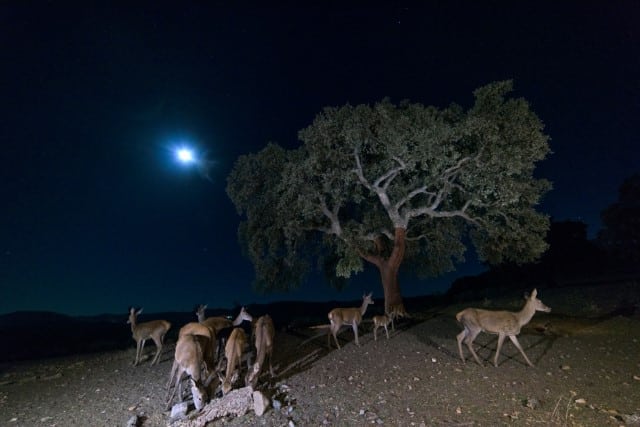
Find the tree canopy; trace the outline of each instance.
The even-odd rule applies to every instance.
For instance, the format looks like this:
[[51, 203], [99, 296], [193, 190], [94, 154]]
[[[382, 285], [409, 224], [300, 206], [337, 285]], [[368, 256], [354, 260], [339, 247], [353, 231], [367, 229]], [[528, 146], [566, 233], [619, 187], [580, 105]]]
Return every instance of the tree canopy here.
[[597, 235], [597, 241], [611, 256], [615, 260], [637, 266], [640, 261], [640, 174], [634, 174], [623, 182], [620, 186], [618, 200], [602, 211], [601, 216], [603, 227]]
[[548, 217], [534, 210], [541, 198], [551, 187], [549, 181], [533, 177], [535, 165], [549, 154], [548, 138], [543, 132], [543, 124], [524, 99], [507, 97], [512, 89], [512, 81], [501, 81], [479, 88], [474, 93], [474, 104], [467, 110], [456, 104], [441, 108], [405, 101], [396, 105], [385, 99], [375, 104], [325, 108], [308, 127], [299, 132], [300, 147], [288, 150], [270, 142], [262, 151], [238, 157], [227, 182], [227, 192], [242, 218], [238, 233], [242, 245], [255, 267], [257, 289], [282, 290], [298, 286], [306, 274], [316, 268], [324, 271], [328, 280], [336, 286], [344, 285], [346, 279], [363, 270], [366, 260], [380, 268], [387, 297], [383, 269], [395, 266], [394, 276], [401, 262], [421, 276], [437, 275], [452, 270], [462, 261], [468, 244], [474, 245], [480, 260], [490, 263], [533, 261], [546, 250], [545, 234], [549, 225]]

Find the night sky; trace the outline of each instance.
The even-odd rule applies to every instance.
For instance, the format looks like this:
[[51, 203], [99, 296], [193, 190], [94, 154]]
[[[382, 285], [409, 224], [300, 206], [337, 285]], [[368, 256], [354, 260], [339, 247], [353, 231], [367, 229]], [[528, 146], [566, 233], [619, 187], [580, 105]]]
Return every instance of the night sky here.
[[[469, 107], [474, 89], [495, 80], [514, 79], [515, 96], [525, 97], [545, 124], [553, 155], [538, 166], [537, 175], [552, 180], [554, 187], [540, 208], [555, 219], [587, 222], [591, 238], [599, 230], [599, 213], [616, 199], [622, 180], [640, 171], [640, 1], [514, 2], [432, 2], [423, 8], [392, 1], [383, 6], [309, 6], [232, 7], [210, 2], [132, 2], [98, 2], [98, 6], [78, 3], [9, 1], [0, 3], [0, 194], [2, 202], [0, 229], [0, 314], [20, 310], [49, 310], [72, 314], [125, 313], [130, 305], [144, 306], [146, 313], [190, 310], [198, 303], [219, 307], [287, 299], [358, 299], [365, 289], [382, 301], [382, 287], [373, 270], [339, 294], [314, 277], [297, 292], [262, 296], [252, 292], [253, 267], [241, 253], [237, 238], [238, 215], [225, 192], [226, 177], [238, 155], [259, 151], [269, 140], [290, 148], [298, 146], [297, 132], [310, 124], [323, 107], [376, 102], [385, 97], [443, 107], [453, 102]], [[174, 148], [188, 142], [211, 161], [208, 177], [175, 161]], [[400, 277], [404, 296], [445, 290], [455, 274], [425, 282]], [[481, 268], [471, 264], [456, 274], [472, 274]]]

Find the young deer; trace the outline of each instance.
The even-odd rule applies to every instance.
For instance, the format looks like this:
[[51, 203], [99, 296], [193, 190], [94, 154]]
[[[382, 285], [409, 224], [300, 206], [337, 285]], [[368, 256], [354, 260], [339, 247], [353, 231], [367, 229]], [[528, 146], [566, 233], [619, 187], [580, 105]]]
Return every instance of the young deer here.
[[[178, 397], [182, 402], [182, 377], [186, 372], [190, 379], [192, 394], [195, 406], [198, 410], [202, 408], [207, 397], [207, 393], [202, 381], [207, 375], [206, 369], [203, 377], [203, 366], [206, 366], [203, 360], [203, 350], [201, 342], [195, 334], [186, 333], [180, 335], [177, 342], [175, 352], [175, 360], [172, 367], [169, 382], [169, 387], [167, 399], [167, 409], [170, 409], [174, 396], [178, 390]], [[173, 390], [171, 390], [171, 383], [174, 382]]]
[[275, 334], [275, 330], [273, 322], [269, 315], [262, 316], [256, 320], [254, 334], [256, 351], [257, 353], [256, 360], [245, 380], [245, 385], [250, 385], [254, 388], [256, 387], [259, 375], [266, 359], [268, 356], [269, 362], [269, 372], [273, 378], [272, 358], [273, 346]]
[[462, 350], [462, 342], [464, 341], [477, 363], [483, 365], [472, 347], [472, 343], [480, 332], [485, 332], [498, 335], [498, 340], [496, 352], [494, 360], [494, 366], [498, 367], [498, 359], [504, 339], [508, 336], [530, 366], [534, 366], [528, 358], [518, 341], [517, 336], [520, 332], [521, 328], [531, 320], [536, 311], [549, 312], [552, 310], [541, 302], [537, 297], [537, 291], [535, 288], [530, 296], [524, 295], [527, 300], [522, 310], [518, 312], [500, 311], [494, 311], [472, 308], [468, 308], [461, 311], [456, 315], [456, 319], [463, 325], [464, 329], [461, 333], [457, 335], [457, 342], [460, 356], [464, 364], [465, 360]]
[[246, 335], [243, 329], [239, 328], [234, 328], [225, 346], [225, 356], [227, 360], [226, 371], [224, 378], [220, 378], [222, 382], [222, 391], [225, 396], [231, 390], [233, 385], [239, 375], [236, 369], [240, 370], [242, 354], [246, 345], [247, 341]]
[[138, 365], [146, 340], [150, 338], [153, 340], [157, 348], [156, 354], [152, 361], [151, 365], [158, 362], [162, 350], [164, 337], [171, 326], [170, 322], [163, 320], [154, 320], [137, 324], [137, 316], [142, 312], [142, 308], [136, 312], [136, 310], [131, 306], [127, 323], [131, 324], [132, 335], [137, 344], [136, 355], [134, 366]]
[[388, 326], [391, 322], [393, 329], [393, 317], [389, 315], [377, 315], [373, 317], [374, 329], [374, 340], [378, 341], [377, 340], [377, 332], [378, 328], [383, 327], [385, 331], [387, 339], [389, 339]]
[[362, 317], [366, 311], [369, 304], [373, 304], [372, 293], [367, 294], [369, 295], [363, 295], [363, 302], [360, 308], [335, 308], [328, 313], [328, 317], [330, 321], [330, 335], [328, 335], [328, 345], [331, 349], [331, 343], [330, 339], [332, 334], [339, 350], [341, 348], [337, 339], [337, 333], [343, 325], [351, 325], [354, 332], [356, 345], [359, 346], [358, 333], [358, 325], [362, 322]]

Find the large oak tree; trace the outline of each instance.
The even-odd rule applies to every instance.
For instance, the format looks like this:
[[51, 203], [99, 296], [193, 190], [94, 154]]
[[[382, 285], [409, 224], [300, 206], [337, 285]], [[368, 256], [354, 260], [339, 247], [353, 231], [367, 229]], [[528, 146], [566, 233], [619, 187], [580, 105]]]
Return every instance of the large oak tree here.
[[373, 264], [379, 271], [385, 298], [385, 310], [399, 315], [405, 314], [398, 277], [401, 265], [422, 277], [452, 271], [463, 260], [467, 245], [473, 245], [481, 261], [491, 263], [533, 261], [548, 248], [544, 238], [549, 226], [548, 217], [534, 210], [541, 197], [552, 187], [548, 181], [533, 177], [535, 165], [549, 153], [548, 138], [543, 132], [543, 124], [524, 99], [509, 97], [513, 83], [505, 81], [485, 85], [474, 92], [474, 104], [467, 110], [455, 104], [443, 109], [406, 102], [395, 105], [386, 99], [376, 104], [323, 109], [310, 126], [299, 132], [300, 147], [288, 150], [271, 143], [257, 153], [240, 156], [227, 180], [227, 192], [242, 218], [238, 233], [241, 243], [255, 267], [257, 289], [284, 290], [298, 286], [310, 271], [321, 268], [334, 286], [344, 286], [350, 275], [363, 271], [365, 263]]

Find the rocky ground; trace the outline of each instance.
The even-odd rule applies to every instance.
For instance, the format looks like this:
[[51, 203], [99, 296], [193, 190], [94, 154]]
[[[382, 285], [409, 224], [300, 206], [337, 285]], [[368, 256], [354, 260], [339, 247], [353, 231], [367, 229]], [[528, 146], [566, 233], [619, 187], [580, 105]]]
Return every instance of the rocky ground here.
[[[208, 426], [318, 426], [322, 425], [463, 426], [527, 425], [546, 426], [603, 426], [640, 425], [640, 312], [637, 308], [637, 286], [633, 284], [620, 291], [597, 289], [539, 291], [539, 297], [554, 310], [549, 314], [538, 313], [518, 339], [536, 368], [528, 367], [511, 343], [505, 342], [498, 369], [490, 363], [496, 347], [496, 336], [481, 334], [476, 341], [477, 352], [486, 363], [481, 367], [470, 359], [463, 365], [458, 355], [455, 336], [461, 330], [453, 315], [466, 305], [517, 310], [522, 303], [518, 298], [426, 309], [398, 325], [388, 341], [383, 334], [374, 342], [370, 323], [363, 325], [359, 348], [352, 341], [352, 332], [342, 333], [344, 347], [340, 350], [327, 351], [325, 336], [308, 340], [317, 330], [277, 331], [274, 360], [277, 378], [265, 377], [260, 389], [272, 399], [273, 406], [260, 418], [251, 412], [239, 417], [229, 417], [210, 422]], [[133, 368], [134, 344], [130, 350], [13, 364], [0, 367], [0, 426], [125, 426], [131, 419], [141, 426], [165, 426], [170, 423], [169, 412], [165, 410], [166, 385], [172, 361], [173, 343], [168, 343], [158, 366], [148, 365], [155, 348], [147, 348], [147, 361]], [[616, 311], [621, 305], [628, 309]]]

